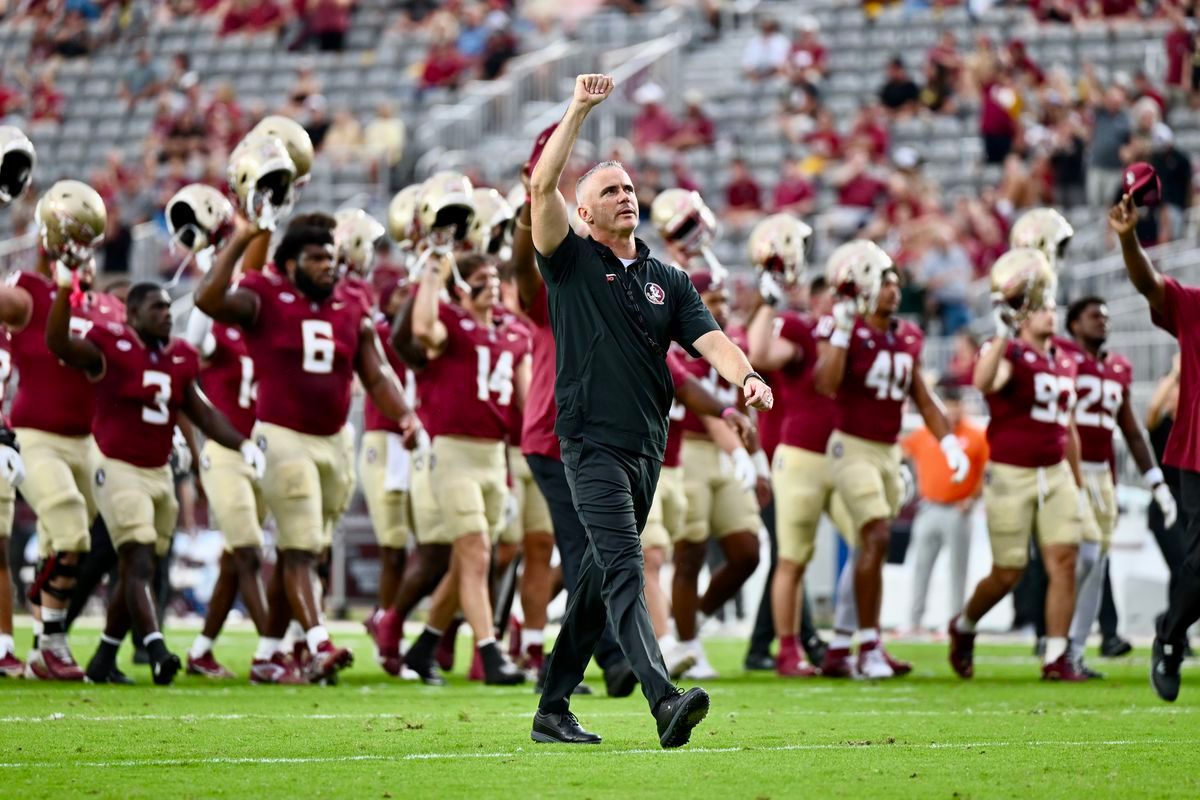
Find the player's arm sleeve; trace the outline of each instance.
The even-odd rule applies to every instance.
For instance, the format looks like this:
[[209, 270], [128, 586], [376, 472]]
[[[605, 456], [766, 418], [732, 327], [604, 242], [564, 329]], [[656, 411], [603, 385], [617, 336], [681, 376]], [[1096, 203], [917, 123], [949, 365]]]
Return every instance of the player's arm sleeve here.
[[583, 239], [568, 225], [568, 230], [565, 237], [551, 255], [544, 255], [540, 252], [535, 251], [535, 259], [538, 269], [546, 283], [557, 285], [570, 278], [575, 270], [575, 265], [585, 244]]
[[706, 334], [720, 329], [712, 315], [705, 306], [701, 298], [686, 273], [680, 270], [674, 270], [671, 296], [677, 298], [672, 316], [670, 333], [672, 340], [677, 342], [693, 357], [697, 358], [702, 356], [695, 348], [693, 343]]

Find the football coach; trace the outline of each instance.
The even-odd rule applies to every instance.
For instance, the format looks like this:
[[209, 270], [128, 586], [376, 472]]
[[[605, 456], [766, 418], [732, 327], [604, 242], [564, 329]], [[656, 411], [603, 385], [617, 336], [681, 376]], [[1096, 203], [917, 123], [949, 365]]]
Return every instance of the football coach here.
[[544, 687], [531, 734], [533, 741], [577, 744], [598, 743], [601, 737], [584, 730], [569, 709], [569, 697], [580, 681], [608, 619], [649, 703], [663, 748], [683, 746], [709, 709], [709, 696], [699, 687], [682, 693], [670, 682], [645, 603], [640, 532], [646, 523], [664, 452], [673, 388], [664, 355], [673, 340], [708, 362], [730, 383], [743, 387], [748, 405], [767, 410], [774, 403], [771, 390], [740, 350], [720, 330], [684, 272], [651, 256], [646, 245], [634, 236], [640, 215], [631, 179], [619, 162], [600, 162], [579, 179], [576, 189], [579, 217], [591, 234], [585, 239], [573, 231], [559, 181], [588, 112], [611, 94], [614, 84], [610, 76], [591, 74], [577, 77], [570, 108], [547, 143], [530, 179], [532, 233], [537, 265], [546, 283], [556, 354], [557, 434], [573, 502], [589, 539], [577, 583], [546, 670]]

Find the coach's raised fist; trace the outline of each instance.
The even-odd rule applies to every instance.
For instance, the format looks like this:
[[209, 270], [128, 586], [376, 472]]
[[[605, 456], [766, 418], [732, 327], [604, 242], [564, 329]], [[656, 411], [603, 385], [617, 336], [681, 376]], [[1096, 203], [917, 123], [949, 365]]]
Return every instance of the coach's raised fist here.
[[596, 106], [610, 95], [615, 85], [613, 80], [610, 76], [601, 74], [586, 74], [577, 76], [573, 100], [588, 107]]

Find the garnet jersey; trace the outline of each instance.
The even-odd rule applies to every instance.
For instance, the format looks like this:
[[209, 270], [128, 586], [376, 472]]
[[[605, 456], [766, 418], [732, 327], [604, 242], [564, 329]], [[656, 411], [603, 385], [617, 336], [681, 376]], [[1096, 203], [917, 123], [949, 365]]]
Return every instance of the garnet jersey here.
[[438, 315], [447, 332], [446, 344], [440, 355], [430, 361], [421, 374], [418, 384], [420, 403], [426, 413], [423, 420], [430, 436], [463, 436], [486, 439], [505, 440], [512, 421], [511, 406], [515, 399], [514, 377], [517, 364], [530, 353], [530, 337], [511, 329], [494, 326], [490, 329], [481, 326], [461, 307], [448, 303], [439, 303]]
[[[777, 410], [770, 413], [781, 418], [779, 443], [823, 454], [837, 415], [837, 401], [816, 392], [813, 377], [818, 358], [817, 347], [817, 331], [818, 321], [794, 312], [784, 312], [775, 320], [775, 335], [791, 343], [797, 351], [794, 359], [777, 371]], [[831, 328], [832, 317], [826, 317], [818, 322], [825, 328]]]
[[92, 327], [85, 336], [103, 353], [104, 369], [96, 382], [96, 412], [93, 424], [93, 431], [98, 448], [105, 456], [140, 467], [152, 468], [166, 465], [172, 450], [172, 439], [178, 410], [183, 403], [185, 390], [199, 375], [199, 353], [183, 339], [171, 338], [163, 348], [148, 348], [131, 328], [114, 323], [102, 323]]
[[[1044, 354], [1019, 341], [1011, 340], [1007, 342], [1005, 357], [1012, 367], [1011, 377], [1002, 389], [986, 396], [990, 414], [987, 436], [992, 461], [1019, 467], [1046, 467], [1059, 463], [1065, 458], [1069, 423], [1075, 400], [1076, 367], [1073, 358], [1053, 347]], [[994, 346], [994, 340], [983, 347]]]
[[243, 328], [249, 353], [254, 362], [258, 382], [257, 415], [259, 420], [309, 435], [330, 436], [339, 432], [347, 421], [356, 360], [365, 310], [360, 302], [338, 291], [319, 303], [308, 298], [288, 279], [265, 273], [250, 272], [242, 278], [238, 288], [255, 293], [259, 299], [259, 309], [254, 321]]
[[[676, 398], [673, 402], [668, 417], [669, 422], [667, 440], [663, 462], [663, 467], [679, 467], [681, 462], [681, 449], [684, 429], [682, 423], [687, 412], [685, 406]], [[667, 355], [666, 362], [671, 375], [673, 386], [676, 392], [692, 376], [685, 362], [687, 357], [680, 347], [672, 346]]]
[[1055, 345], [1067, 356], [1075, 362], [1076, 370], [1074, 420], [1079, 434], [1081, 447], [1080, 459], [1089, 462], [1112, 463], [1114, 458], [1113, 439], [1118, 413], [1129, 394], [1133, 378], [1132, 364], [1122, 355], [1102, 351], [1099, 358], [1092, 356], [1073, 340], [1055, 338]]
[[[919, 368], [924, 335], [915, 324], [902, 320], [893, 320], [886, 331], [879, 331], [858, 318], [851, 333], [843, 380], [836, 393], [835, 429], [847, 434], [886, 444], [894, 444], [898, 439], [902, 423], [903, 408], [908, 396], [915, 371]], [[833, 323], [821, 320], [816, 329], [817, 338], [827, 339], [834, 331]]]
[[202, 389], [213, 405], [222, 412], [243, 436], [249, 436], [256, 420], [256, 388], [254, 363], [249, 354], [242, 331], [236, 327], [214, 322], [209, 336], [204, 345], [206, 356], [200, 372], [200, 382]]
[[522, 452], [526, 455], [539, 455], [559, 461], [560, 456], [558, 439], [554, 431], [556, 416], [556, 404], [554, 394], [556, 371], [556, 348], [552, 328], [550, 324], [547, 290], [543, 282], [530, 306], [525, 309], [532, 329], [532, 357], [530, 385], [523, 415], [521, 439]]
[[[391, 344], [391, 323], [381, 314], [375, 325], [377, 334], [388, 362], [400, 382], [408, 407], [415, 409], [417, 404], [416, 382], [413, 373], [395, 351]], [[382, 431], [400, 434], [402, 430], [398, 424], [383, 413], [368, 394], [364, 403], [364, 431]]]
[[348, 272], [340, 277], [335, 288], [335, 294], [344, 300], [352, 300], [360, 304], [365, 314], [369, 316], [377, 304], [377, 297], [375, 289], [370, 282], [354, 273]]
[[[46, 322], [57, 288], [51, 280], [37, 273], [18, 272], [11, 283], [27, 291], [33, 301], [29, 321], [21, 330], [12, 332], [12, 360], [20, 378], [10, 420], [13, 427], [27, 427], [65, 436], [84, 436], [90, 433], [95, 402], [94, 388], [83, 373], [65, 365], [50, 353], [46, 344]], [[70, 328], [72, 335], [83, 337], [96, 322], [124, 323], [124, 307], [117, 299], [102, 293], [89, 293], [77, 308], [73, 307]]]
[[[705, 389], [715, 396], [722, 406], [737, 406], [741, 390], [727, 382], [704, 358], [692, 358], [685, 353], [680, 353], [681, 359], [685, 367], [690, 374], [700, 380]], [[685, 431], [707, 435], [703, 424], [697, 415], [689, 410], [685, 414], [680, 427]], [[745, 331], [738, 328], [730, 327], [724, 332], [744, 352], [749, 348]]]
[[[499, 321], [499, 328], [503, 333], [513, 332], [530, 342], [530, 356], [532, 351], [533, 331], [531, 325], [522, 317], [497, 309], [495, 313]], [[514, 447], [520, 447], [522, 442], [522, 433], [524, 418], [524, 411], [521, 404], [514, 402], [510, 405], [510, 414], [508, 444]], [[523, 399], [526, 405], [530, 402], [529, 393], [529, 387], [526, 387], [526, 395]], [[516, 367], [521, 363], [518, 359]]]
[[8, 424], [3, 412], [3, 404], [7, 398], [8, 384], [11, 379], [13, 370], [12, 361], [12, 339], [7, 329], [0, 328], [0, 426], [8, 427]]

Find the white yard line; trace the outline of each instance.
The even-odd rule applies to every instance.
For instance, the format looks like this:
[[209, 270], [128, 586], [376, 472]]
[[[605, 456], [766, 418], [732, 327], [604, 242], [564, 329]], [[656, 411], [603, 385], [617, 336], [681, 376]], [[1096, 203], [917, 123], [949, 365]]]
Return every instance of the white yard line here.
[[642, 748], [614, 750], [593, 749], [585, 747], [557, 748], [550, 746], [529, 749], [519, 748], [510, 752], [475, 753], [471, 752], [449, 753], [373, 754], [318, 757], [223, 757], [96, 761], [50, 761], [0, 762], [0, 769], [44, 769], [119, 768], [196, 766], [212, 765], [248, 766], [287, 764], [315, 764], [452, 760], [488, 760], [532, 757], [536, 758], [591, 754], [601, 756], [655, 755], [668, 756], [811, 751], [828, 751], [891, 748], [910, 750], [956, 750], [1025, 747], [1089, 747], [1134, 748], [1176, 746], [1194, 747], [1195, 742], [1189, 739], [1159, 739], [1155, 740], [1060, 741], [1052, 740], [914, 744], [879, 742], [782, 745], [769, 747], [685, 748], [674, 750]]

